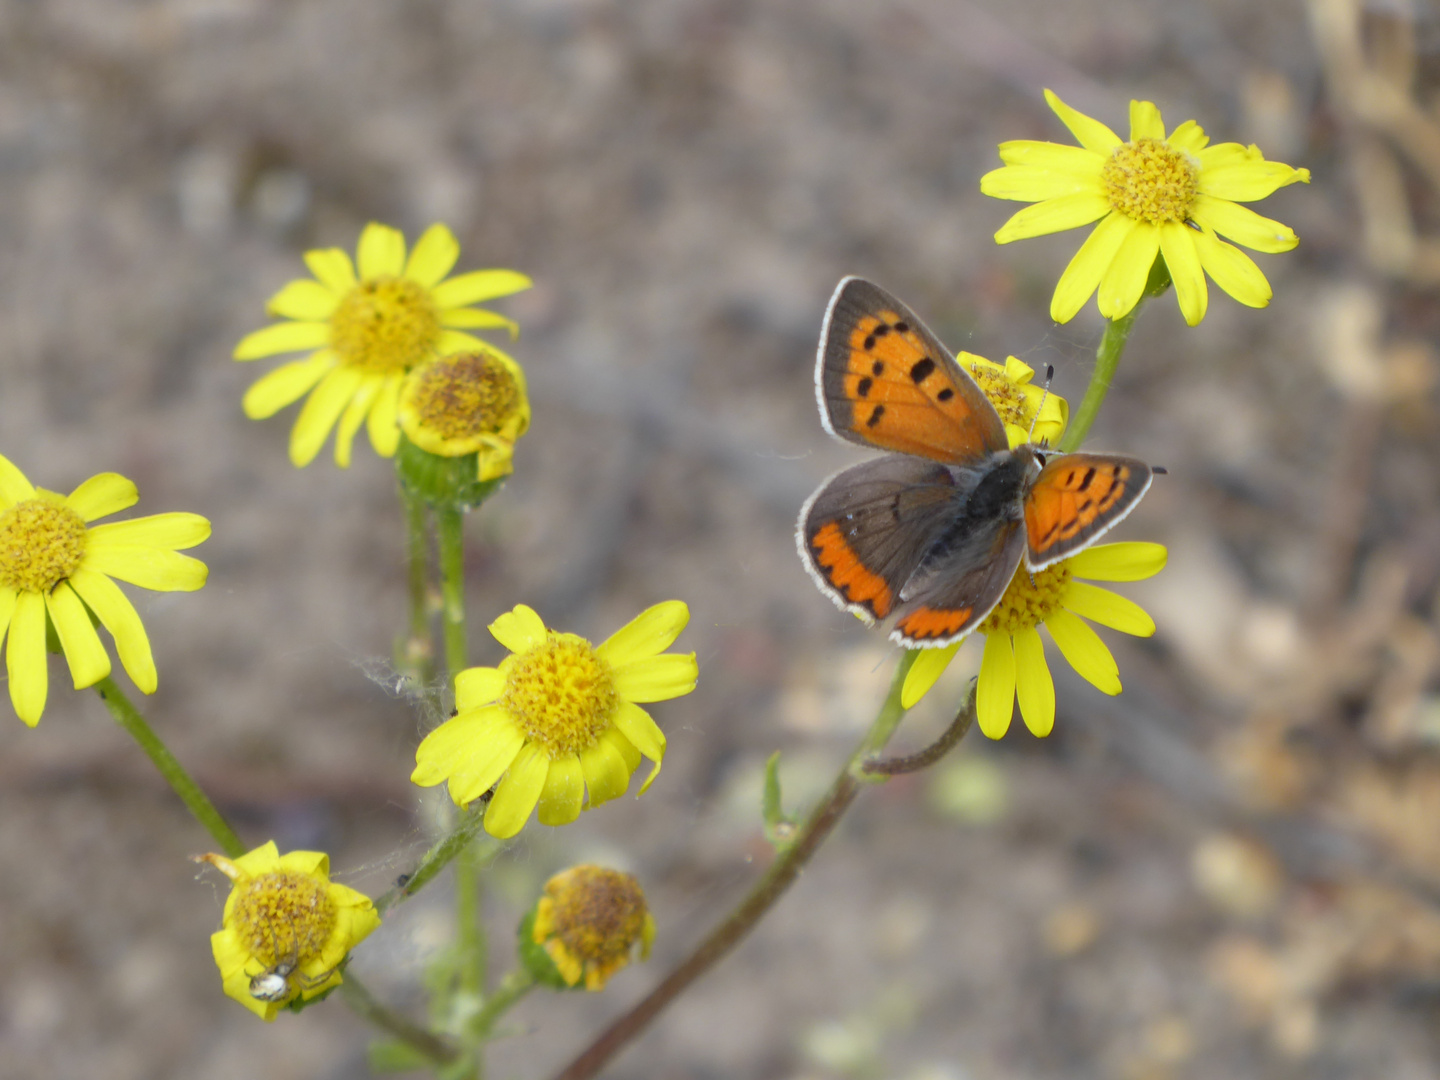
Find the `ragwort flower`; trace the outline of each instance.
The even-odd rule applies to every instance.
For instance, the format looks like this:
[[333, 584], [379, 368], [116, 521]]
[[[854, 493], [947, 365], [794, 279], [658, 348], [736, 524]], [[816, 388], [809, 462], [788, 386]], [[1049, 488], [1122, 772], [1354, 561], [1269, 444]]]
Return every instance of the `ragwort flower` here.
[[1008, 356], [1003, 366], [975, 354], [961, 351], [957, 357], [958, 362], [971, 374], [1001, 417], [1011, 448], [1031, 441], [1053, 446], [1058, 442], [1068, 422], [1068, 402], [1045, 387], [1033, 385], [1034, 370], [1014, 356]]
[[531, 941], [542, 947], [567, 987], [582, 985], [589, 991], [599, 991], [613, 974], [629, 963], [638, 946], [641, 959], [648, 959], [657, 929], [638, 881], [631, 874], [587, 864], [574, 867], [550, 878], [536, 907], [530, 931]]
[[492, 346], [480, 351], [452, 354], [427, 361], [410, 371], [403, 384], [399, 401], [399, 422], [409, 440], [425, 452], [446, 457], [477, 455], [477, 481], [497, 480], [513, 472], [513, 445], [528, 428], [531, 416], [523, 371], [513, 359]]
[[492, 635], [512, 653], [497, 668], [473, 667], [456, 675], [456, 713], [420, 743], [412, 781], [426, 787], [447, 781], [454, 802], [464, 806], [496, 786], [483, 821], [488, 833], [505, 839], [518, 833], [538, 803], [540, 823], [559, 826], [574, 821], [581, 811], [622, 795], [643, 754], [656, 765], [640, 790], [642, 795], [659, 774], [666, 738], [639, 703], [663, 701], [691, 692], [698, 672], [694, 654], [665, 653], [689, 620], [688, 608], [682, 601], [667, 601], [649, 608], [597, 647], [576, 635], [548, 630], [535, 610], [521, 604], [489, 625]]
[[241, 361], [312, 349], [309, 356], [275, 369], [249, 387], [242, 404], [251, 419], [263, 419], [309, 394], [290, 436], [290, 458], [298, 468], [312, 461], [338, 422], [334, 459], [342, 468], [350, 465], [352, 440], [364, 422], [372, 445], [383, 458], [393, 456], [398, 444], [397, 409], [402, 380], [408, 371], [436, 356], [485, 348], [485, 343], [466, 330], [505, 328], [516, 334], [516, 323], [494, 312], [468, 306], [529, 288], [531, 279], [513, 270], [476, 270], [444, 280], [459, 256], [459, 244], [446, 225], [432, 225], [420, 238], [407, 260], [404, 237], [398, 230], [372, 222], [362, 231], [357, 250], [357, 265], [339, 248], [311, 250], [303, 258], [316, 278], [291, 281], [268, 301], [269, 314], [287, 320], [247, 335], [236, 347], [233, 358]]
[[83, 482], [68, 496], [34, 487], [17, 467], [0, 455], [0, 640], [4, 638], [11, 703], [19, 717], [33, 728], [42, 716], [48, 693], [47, 624], [53, 628], [77, 689], [91, 686], [110, 675], [111, 662], [92, 621], [92, 615], [110, 633], [123, 666], [136, 686], [146, 694], [155, 692], [159, 681], [148, 638], [137, 611], [111, 578], [156, 591], [192, 591], [204, 586], [208, 571], [202, 562], [176, 552], [202, 543], [210, 534], [210, 522], [192, 513], [166, 513], [90, 527], [91, 522], [134, 505], [139, 500], [135, 483], [115, 473], [101, 473]]
[[[1150, 636], [1156, 630], [1152, 618], [1135, 603], [1108, 590], [1077, 580], [1078, 576], [1103, 581], [1132, 581], [1151, 577], [1164, 567], [1168, 553], [1162, 544], [1125, 542], [1095, 546], [1033, 574], [1022, 562], [1000, 602], [978, 629], [986, 639], [976, 691], [976, 717], [983, 734], [997, 740], [1007, 732], [1017, 698], [1025, 724], [1036, 737], [1048, 736], [1054, 725], [1055, 693], [1038, 628], [1043, 623], [1068, 663], [1086, 680], [1106, 694], [1117, 695], [1122, 688], [1115, 659], [1101, 639], [1080, 617], [1135, 636]], [[909, 708], [921, 699], [952, 660], [963, 641], [940, 649], [924, 650], [915, 659], [902, 688], [902, 706]]]
[[273, 840], [235, 860], [214, 853], [195, 857], [220, 869], [234, 883], [224, 908], [221, 929], [211, 936], [213, 955], [222, 976], [224, 992], [268, 1022], [297, 997], [306, 1002], [342, 983], [342, 967], [351, 950], [381, 924], [371, 899], [353, 889], [329, 880], [329, 856], [323, 852], [293, 851], [281, 857]]
[[1206, 274], [1223, 290], [1248, 307], [1266, 307], [1273, 293], [1262, 272], [1246, 254], [1219, 237], [1263, 253], [1291, 251], [1299, 240], [1290, 228], [1237, 204], [1259, 200], [1294, 182], [1309, 182], [1309, 171], [1266, 160], [1258, 148], [1229, 142], [1212, 146], [1198, 123], [1188, 120], [1166, 136], [1160, 111], [1151, 101], [1130, 102], [1130, 141], [1124, 142], [1103, 123], [1077, 112], [1046, 89], [1047, 102], [1080, 143], [1078, 147], [1031, 140], [1007, 141], [998, 147], [1004, 166], [981, 177], [981, 191], [991, 196], [1037, 204], [1016, 213], [994, 236], [998, 244], [1098, 223], [1062, 275], [1052, 299], [1050, 316], [1057, 322], [1068, 322], [1097, 290], [1100, 314], [1115, 320], [1129, 313], [1140, 299], [1157, 254], [1165, 260], [1185, 321], [1194, 326], [1204, 318], [1208, 301]]

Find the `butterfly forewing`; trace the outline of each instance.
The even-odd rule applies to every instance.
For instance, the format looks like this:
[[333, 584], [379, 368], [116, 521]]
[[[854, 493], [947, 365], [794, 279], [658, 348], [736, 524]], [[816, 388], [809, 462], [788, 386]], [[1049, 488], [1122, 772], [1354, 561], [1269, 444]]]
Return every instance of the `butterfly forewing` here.
[[950, 472], [942, 466], [915, 458], [889, 455], [851, 467], [830, 478], [802, 509], [796, 540], [805, 565], [822, 590], [844, 608], [870, 623], [888, 616], [895, 610], [902, 589], [954, 518], [954, 487]]
[[873, 283], [853, 277], [841, 281], [827, 311], [817, 362], [817, 388], [822, 417], [829, 431], [851, 442], [957, 464], [975, 463], [1008, 445], [1001, 418], [970, 375], [961, 368], [950, 353], [907, 306]]
[[1076, 453], [1052, 458], [1041, 471], [1029, 491], [1024, 505], [1027, 542], [1026, 562], [1032, 570], [1040, 570], [1090, 545], [1127, 515], [1151, 485], [1152, 469], [1139, 459], [1116, 455]]

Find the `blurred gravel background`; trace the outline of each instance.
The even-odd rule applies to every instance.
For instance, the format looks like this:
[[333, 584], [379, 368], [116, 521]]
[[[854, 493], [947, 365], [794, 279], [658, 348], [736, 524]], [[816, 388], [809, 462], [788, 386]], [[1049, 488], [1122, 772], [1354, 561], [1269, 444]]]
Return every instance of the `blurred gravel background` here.
[[[1440, 1078], [1440, 631], [1440, 475], [1434, 391], [1440, 131], [1431, 118], [1440, 30], [1434, 5], [1345, 1], [693, 0], [302, 0], [0, 1], [0, 451], [52, 490], [112, 468], [139, 482], [142, 513], [187, 508], [213, 519], [205, 591], [140, 598], [162, 678], [147, 714], [252, 841], [329, 849], [340, 880], [378, 894], [426, 848], [434, 806], [407, 783], [415, 742], [435, 722], [394, 692], [388, 657], [405, 618], [403, 539], [389, 467], [358, 443], [355, 467], [291, 469], [284, 448], [295, 410], [258, 425], [240, 414], [242, 390], [274, 363], [233, 364], [229, 351], [312, 246], [352, 247], [365, 221], [455, 227], [465, 268], [514, 266], [538, 284], [500, 307], [519, 320], [536, 415], [509, 486], [468, 527], [474, 661], [500, 657], [482, 624], [518, 601], [597, 641], [650, 602], [686, 598], [702, 675], [695, 695], [654, 710], [671, 739], [663, 782], [557, 832], [532, 826], [496, 866], [487, 912], [501, 964], [516, 920], [550, 872], [581, 858], [632, 868], [648, 887], [661, 932], [655, 958], [596, 994], [526, 1001], [494, 1058], [493, 1077], [544, 1078], [643, 993], [746, 887], [768, 856], [757, 827], [760, 767], [779, 748], [791, 804], [815, 793], [882, 698], [895, 653], [816, 593], [793, 553], [793, 517], [819, 479], [860, 456], [823, 436], [810, 375], [823, 306], [842, 274], [869, 275], [908, 301], [952, 347], [1056, 366], [1059, 393], [1081, 393], [1101, 326], [1093, 309], [1057, 328], [1047, 298], [1080, 233], [997, 248], [990, 236], [1015, 208], [977, 193], [1002, 138], [1069, 139], [1040, 97], [1044, 86], [1123, 132], [1132, 95], [1315, 173], [1259, 207], [1301, 234], [1296, 253], [1260, 258], [1276, 300], [1258, 313], [1213, 290], [1209, 317], [1190, 330], [1169, 295], [1145, 311], [1092, 443], [1170, 466], [1120, 536], [1169, 543], [1172, 564], [1158, 579], [1121, 588], [1157, 615], [1153, 641], [1107, 633], [1127, 687], [1114, 701], [1063, 675], [1054, 737], [971, 738], [934, 772], [871, 791], [763, 929], [612, 1066], [612, 1077], [1221, 1080], [1248, 1077]], [[91, 694], [70, 692], [58, 661], [42, 725], [0, 722], [0, 1077], [233, 1078], [364, 1077], [366, 1033], [338, 1001], [267, 1026], [222, 996], [208, 946], [225, 890], [185, 859], [209, 845]], [[400, 909], [357, 955], [354, 968], [397, 1007], [420, 1010], [422, 971], [449, 935], [443, 883]], [[963, 663], [900, 735], [912, 747], [937, 731], [966, 678]]]

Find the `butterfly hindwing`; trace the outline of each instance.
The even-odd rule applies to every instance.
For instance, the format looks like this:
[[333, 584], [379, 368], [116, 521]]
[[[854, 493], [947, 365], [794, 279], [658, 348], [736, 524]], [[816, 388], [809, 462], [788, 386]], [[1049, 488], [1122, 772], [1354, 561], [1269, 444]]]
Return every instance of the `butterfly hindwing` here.
[[888, 455], [844, 470], [827, 480], [802, 509], [796, 539], [803, 562], [821, 589], [841, 606], [869, 623], [888, 617], [895, 609], [902, 589], [955, 516], [955, 490], [951, 472], [941, 465], [902, 455]]
[[977, 522], [965, 544], [941, 556], [933, 566], [927, 566], [922, 581], [905, 586], [898, 615], [890, 639], [909, 648], [935, 647], [949, 644], [969, 634], [990, 614], [1005, 592], [1025, 551], [1026, 535], [1018, 520], [992, 518]]
[[1138, 459], [1119, 455], [1076, 453], [1050, 458], [1034, 482], [1025, 501], [1025, 522], [1027, 538], [1026, 564], [1033, 570], [1043, 569], [1085, 548], [1125, 517], [1149, 488], [1152, 478], [1152, 468]]
[[957, 464], [971, 464], [1008, 445], [1001, 418], [974, 380], [906, 305], [873, 283], [852, 276], [841, 281], [827, 309], [817, 360], [817, 394], [823, 421], [832, 433], [851, 442]]

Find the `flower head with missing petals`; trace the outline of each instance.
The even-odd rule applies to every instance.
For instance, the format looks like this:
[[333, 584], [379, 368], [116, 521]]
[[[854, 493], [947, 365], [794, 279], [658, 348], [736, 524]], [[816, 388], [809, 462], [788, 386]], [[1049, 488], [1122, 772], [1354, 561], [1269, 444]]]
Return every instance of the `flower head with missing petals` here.
[[499, 479], [512, 473], [514, 444], [528, 428], [531, 416], [523, 371], [514, 360], [492, 346], [480, 351], [453, 354], [433, 359], [413, 369], [406, 377], [399, 400], [399, 421], [408, 439], [427, 453], [447, 457], [477, 455], [476, 479], [481, 482]]
[[91, 527], [91, 522], [134, 505], [139, 495], [133, 482], [115, 473], [102, 473], [88, 479], [67, 496], [37, 488], [7, 459], [0, 455], [0, 638], [4, 639], [11, 704], [22, 720], [33, 728], [42, 715], [48, 692], [46, 653], [47, 625], [53, 626], [77, 690], [92, 685], [111, 674], [111, 662], [92, 621], [92, 614], [110, 633], [123, 666], [136, 686], [148, 695], [157, 689], [158, 679], [149, 640], [137, 611], [111, 578], [156, 591], [192, 591], [204, 586], [208, 572], [204, 564], [177, 551], [197, 545], [210, 536], [210, 522], [191, 513], [166, 513]]
[[1043, 387], [1032, 384], [1034, 370], [1014, 356], [1008, 356], [1003, 366], [978, 355], [962, 351], [957, 357], [958, 362], [974, 379], [1001, 417], [1011, 448], [1031, 441], [1052, 446], [1057, 444], [1068, 422], [1069, 408], [1065, 399]]
[[403, 379], [410, 370], [435, 357], [487, 347], [467, 330], [505, 328], [514, 336], [517, 325], [507, 317], [469, 305], [522, 291], [531, 285], [529, 277], [511, 270], [477, 270], [446, 279], [459, 256], [459, 244], [447, 226], [434, 224], [420, 238], [407, 259], [404, 236], [396, 229], [370, 222], [361, 234], [355, 264], [341, 248], [308, 251], [304, 259], [315, 278], [291, 281], [268, 301], [269, 314], [286, 320], [245, 336], [233, 352], [236, 360], [251, 360], [295, 351], [314, 350], [307, 357], [275, 369], [251, 386], [242, 405], [251, 419], [263, 419], [309, 394], [291, 435], [290, 458], [298, 468], [310, 463], [336, 428], [335, 460], [342, 468], [350, 465], [352, 440], [363, 422], [377, 454], [392, 457], [399, 443], [398, 402]]
[[613, 974], [628, 964], [638, 948], [641, 959], [647, 959], [657, 930], [638, 881], [630, 874], [589, 864], [576, 866], [551, 878], [526, 925], [528, 943], [522, 941], [522, 956], [526, 956], [525, 944], [533, 943], [545, 951], [539, 964], [552, 965], [556, 973], [537, 972], [544, 982], [599, 991]]
[[657, 765], [639, 791], [644, 792], [659, 774], [666, 738], [639, 703], [663, 701], [690, 693], [699, 674], [694, 655], [665, 653], [689, 621], [688, 607], [681, 601], [669, 601], [651, 607], [597, 647], [579, 636], [548, 630], [534, 610], [521, 604], [489, 626], [496, 639], [513, 653], [496, 668], [472, 667], [456, 676], [456, 714], [421, 741], [412, 780], [423, 787], [447, 782], [454, 802], [464, 806], [495, 786], [484, 820], [485, 830], [502, 839], [517, 834], [538, 805], [541, 824], [562, 825], [575, 821], [581, 811], [622, 795], [643, 754]]
[[1067, 323], [1098, 289], [1099, 312], [1111, 320], [1123, 317], [1139, 302], [1157, 255], [1164, 260], [1186, 321], [1193, 326], [1203, 320], [1208, 304], [1207, 276], [1243, 305], [1264, 308], [1273, 294], [1262, 272], [1249, 257], [1222, 237], [1259, 252], [1274, 253], [1292, 250], [1299, 241], [1292, 229], [1237, 204], [1264, 199], [1282, 186], [1310, 180], [1309, 171], [1266, 160], [1258, 147], [1229, 143], [1212, 145], [1199, 124], [1188, 120], [1166, 136], [1160, 110], [1147, 100], [1130, 102], [1130, 141], [1124, 142], [1105, 125], [1074, 110], [1047, 89], [1046, 100], [1081, 145], [1077, 147], [1032, 140], [1008, 141], [998, 147], [1004, 166], [981, 177], [981, 192], [999, 198], [1036, 203], [1015, 214], [994, 236], [999, 244], [1098, 223], [1061, 276], [1051, 303], [1051, 318]]
[[[1022, 563], [1002, 599], [978, 629], [986, 638], [976, 693], [976, 717], [983, 734], [997, 740], [1008, 731], [1016, 699], [1027, 727], [1040, 738], [1052, 731], [1055, 712], [1055, 692], [1038, 629], [1042, 623], [1074, 670], [1104, 693], [1115, 695], [1122, 689], [1116, 662], [1100, 637], [1080, 617], [1135, 636], [1150, 636], [1156, 630], [1152, 618], [1135, 603], [1106, 589], [1076, 579], [1080, 577], [1103, 581], [1132, 581], [1151, 577], [1165, 567], [1167, 549], [1156, 543], [1126, 542], [1093, 546], [1064, 561], [1033, 573]], [[909, 709], [927, 693], [956, 654], [963, 640], [941, 649], [924, 650], [916, 658], [902, 688], [902, 705]]]
[[322, 852], [293, 851], [281, 856], [273, 840], [236, 859], [212, 853], [194, 858], [218, 867], [234, 883], [224, 908], [221, 930], [212, 935], [212, 950], [227, 994], [268, 1022], [282, 1009], [320, 996], [342, 982], [342, 967], [351, 950], [381, 924], [371, 899], [351, 888], [329, 881], [329, 856]]

